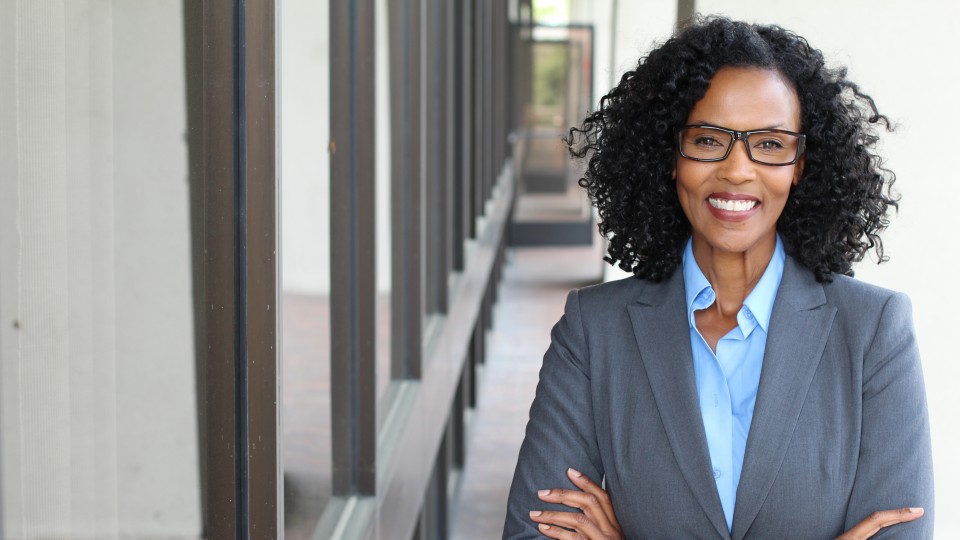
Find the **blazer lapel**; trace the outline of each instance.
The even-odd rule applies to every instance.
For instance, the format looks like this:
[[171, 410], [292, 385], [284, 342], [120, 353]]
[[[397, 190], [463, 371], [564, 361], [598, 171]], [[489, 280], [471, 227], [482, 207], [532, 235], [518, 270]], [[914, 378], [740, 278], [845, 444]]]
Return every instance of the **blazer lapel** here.
[[729, 539], [729, 533], [713, 476], [697, 394], [686, 310], [682, 272], [678, 270], [667, 280], [661, 284], [647, 283], [636, 304], [627, 305], [642, 360], [668, 441], [684, 478], [705, 513], [722, 538]]
[[744, 537], [755, 519], [778, 474], [798, 420], [800, 412], [815, 372], [820, 362], [836, 311], [835, 307], [827, 305], [823, 289], [810, 272], [788, 256], [771, 318], [755, 408], [747, 443], [742, 471], [736, 499], [732, 536], [736, 540]]

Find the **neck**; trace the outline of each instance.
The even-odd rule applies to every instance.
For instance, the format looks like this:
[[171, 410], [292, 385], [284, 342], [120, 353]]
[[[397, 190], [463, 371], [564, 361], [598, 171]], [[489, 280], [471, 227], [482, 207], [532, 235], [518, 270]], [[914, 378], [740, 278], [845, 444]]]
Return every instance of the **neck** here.
[[773, 255], [776, 245], [776, 237], [772, 234], [769, 241], [765, 241], [744, 252], [732, 252], [719, 250], [707, 243], [705, 239], [694, 234], [693, 243], [693, 253], [698, 265], [716, 294], [716, 301], [711, 309], [717, 310], [722, 317], [735, 317], [741, 308], [744, 301], [762, 277]]

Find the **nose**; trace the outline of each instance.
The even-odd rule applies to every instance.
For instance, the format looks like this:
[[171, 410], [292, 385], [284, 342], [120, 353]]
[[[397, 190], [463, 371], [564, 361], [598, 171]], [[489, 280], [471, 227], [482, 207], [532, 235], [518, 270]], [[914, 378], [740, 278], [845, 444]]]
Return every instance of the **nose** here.
[[756, 172], [756, 163], [750, 159], [745, 140], [735, 140], [727, 158], [721, 162], [722, 166], [720, 170], [721, 177], [734, 184], [738, 184], [755, 179]]

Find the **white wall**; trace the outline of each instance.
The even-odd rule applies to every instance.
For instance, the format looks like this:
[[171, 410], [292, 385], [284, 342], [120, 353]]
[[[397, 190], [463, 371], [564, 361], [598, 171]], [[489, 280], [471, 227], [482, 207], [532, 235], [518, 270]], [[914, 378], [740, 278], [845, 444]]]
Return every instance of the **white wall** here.
[[[595, 39], [598, 44], [598, 55], [595, 61], [595, 101], [597, 101], [618, 83], [624, 72], [635, 67], [639, 59], [647, 54], [657, 45], [670, 37], [676, 25], [677, 7], [675, 2], [642, 2], [626, 0], [617, 1], [615, 5], [609, 0], [595, 4], [591, 21], [595, 26]], [[603, 267], [604, 280], [608, 281], [627, 277], [631, 275], [605, 263]], [[576, 3], [581, 3], [586, 0], [571, 0]], [[588, 10], [589, 6], [585, 4], [581, 9]]]
[[200, 518], [196, 393], [187, 174], [185, 82], [181, 3], [167, 1], [73, 0], [66, 2], [15, 1], [0, 3], [0, 170], [0, 348], [3, 536], [13, 538], [198, 537]]
[[[281, 202], [281, 262], [283, 291], [289, 293], [328, 294], [330, 287], [330, 260], [336, 254], [330, 253], [330, 163], [328, 150], [330, 97], [329, 48], [329, 0], [281, 0], [279, 33], [280, 43], [280, 94], [279, 99]], [[390, 175], [389, 69], [386, 0], [376, 0], [376, 126], [376, 256], [377, 264], [376, 280], [379, 292], [389, 291], [391, 278]]]
[[571, 0], [571, 23], [594, 24], [594, 101], [598, 102], [619, 80], [623, 72], [635, 66], [639, 57], [651, 49], [654, 43], [669, 36], [676, 22], [676, 5], [672, 2], [639, 2], [632, 0]]
[[[883, 239], [891, 261], [880, 266], [866, 261], [856, 268], [858, 278], [907, 293], [913, 300], [915, 321], [923, 355], [933, 436], [937, 498], [937, 538], [960, 538], [960, 474], [960, 464], [953, 458], [960, 454], [960, 432], [954, 427], [960, 402], [956, 384], [960, 377], [960, 354], [949, 340], [959, 319], [951, 313], [960, 302], [960, 290], [952, 284], [960, 262], [960, 252], [952, 246], [954, 203], [951, 193], [960, 183], [960, 175], [952, 161], [952, 144], [931, 145], [936, 133], [947, 133], [943, 140], [952, 141], [950, 126], [960, 125], [960, 109], [954, 105], [960, 80], [960, 64], [954, 57], [955, 41], [960, 32], [960, 3], [930, 0], [898, 2], [811, 0], [803, 2], [774, 2], [754, 0], [697, 0], [698, 12], [723, 14], [748, 21], [781, 24], [805, 37], [834, 63], [848, 66], [850, 77], [875, 98], [880, 110], [900, 125], [896, 133], [883, 135], [882, 151], [888, 166], [898, 174], [896, 188], [902, 195], [901, 209]], [[671, 30], [665, 22], [652, 27], [645, 14], [651, 9], [664, 10], [662, 2], [620, 2], [618, 35], [631, 36], [630, 28], [652, 28], [658, 41], [666, 38]], [[637, 46], [646, 51], [650, 38], [638, 29], [633, 43], [627, 44], [618, 39], [615, 56], [618, 67], [627, 68], [637, 56]], [[930, 149], [942, 152], [942, 157], [933, 160]], [[625, 274], [609, 272], [611, 279]]]
[[[620, 0], [617, 5], [617, 11], [613, 16], [613, 21], [616, 26], [616, 38], [611, 65], [615, 68], [613, 72], [608, 72], [609, 78], [603, 92], [605, 93], [618, 82], [624, 71], [634, 68], [640, 56], [646, 54], [658, 43], [669, 37], [675, 25], [677, 8], [674, 2], [639, 2], [627, 0]], [[604, 39], [603, 34], [598, 32], [598, 39]], [[598, 99], [604, 94], [597, 94]]]
[[283, 290], [327, 294], [330, 282], [329, 209], [330, 180], [329, 176], [329, 44], [328, 21], [329, 5], [326, 0], [283, 0], [280, 5], [279, 46], [279, 110], [281, 230], [280, 250]]
[[[95, 0], [112, 9], [112, 89], [100, 97], [103, 108], [112, 105], [112, 125], [98, 126], [99, 118], [92, 118], [92, 129], [112, 133], [113, 147], [104, 168], [112, 167], [112, 187], [113, 222], [100, 223], [92, 232], [91, 245], [114, 251], [115, 368], [116, 386], [118, 529], [121, 536], [191, 538], [200, 535], [200, 481], [196, 391], [192, 275], [187, 148], [186, 87], [182, 4], [168, 0]], [[97, 216], [101, 201], [94, 197], [84, 212]], [[93, 24], [104, 24], [102, 19], [87, 16]], [[107, 62], [91, 55], [93, 65]]]

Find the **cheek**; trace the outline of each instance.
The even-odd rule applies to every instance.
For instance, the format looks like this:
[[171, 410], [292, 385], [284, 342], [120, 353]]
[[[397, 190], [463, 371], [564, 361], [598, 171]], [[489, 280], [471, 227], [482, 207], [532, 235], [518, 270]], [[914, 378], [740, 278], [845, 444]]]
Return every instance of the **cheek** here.
[[704, 170], [703, 164], [683, 160], [674, 168], [674, 179], [676, 186], [677, 193], [681, 200], [682, 204], [686, 205], [688, 202], [692, 202], [701, 198], [702, 187], [705, 177], [709, 176], [709, 170]]
[[768, 195], [769, 203], [773, 203], [781, 211], [785, 207], [793, 188], [795, 184], [795, 178], [790, 175], [768, 184], [769, 188]]
[[690, 189], [679, 177], [675, 181], [675, 187], [677, 196], [682, 206], [686, 208], [688, 200], [691, 196]]
[[684, 160], [674, 166], [673, 176], [678, 192], [690, 191], [695, 189], [699, 175], [695, 164], [691, 164], [688, 160]]
[[781, 191], [784, 196], [788, 196], [794, 187], [799, 184], [803, 168], [795, 166], [793, 170], [786, 173], [781, 183]]
[[677, 175], [675, 179], [675, 187], [680, 206], [684, 214], [689, 220], [693, 220], [693, 213], [701, 199], [695, 182], [690, 181], [691, 177], [690, 173], [684, 171], [682, 167], [677, 169]]

